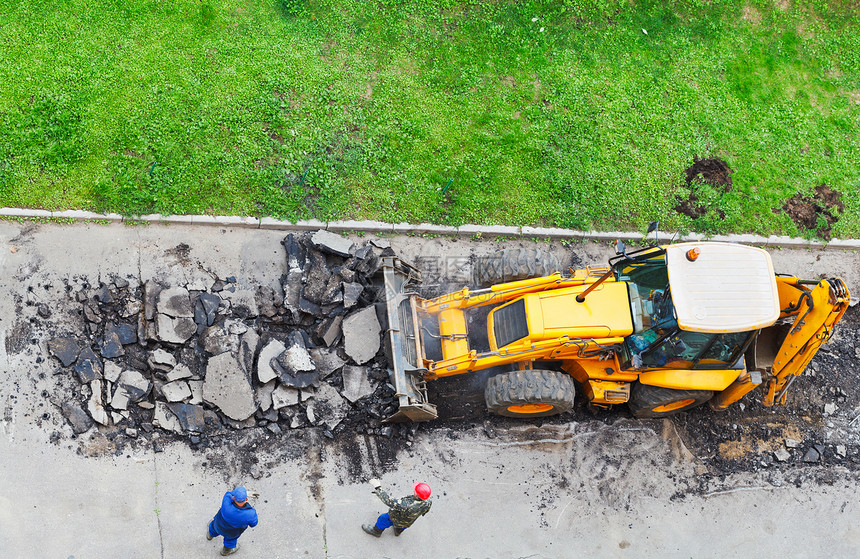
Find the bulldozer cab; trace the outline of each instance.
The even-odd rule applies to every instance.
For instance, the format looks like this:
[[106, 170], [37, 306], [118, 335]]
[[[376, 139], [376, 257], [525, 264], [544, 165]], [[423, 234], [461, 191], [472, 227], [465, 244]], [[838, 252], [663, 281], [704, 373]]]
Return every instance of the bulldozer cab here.
[[744, 368], [741, 362], [744, 352], [759, 329], [773, 323], [779, 316], [779, 299], [769, 256], [763, 250], [745, 246], [716, 243], [684, 243], [663, 248], [653, 247], [630, 257], [625, 255], [613, 265], [617, 281], [627, 283], [635, 331], [624, 340], [623, 368], [642, 369], [664, 368], [681, 369], [711, 369]]

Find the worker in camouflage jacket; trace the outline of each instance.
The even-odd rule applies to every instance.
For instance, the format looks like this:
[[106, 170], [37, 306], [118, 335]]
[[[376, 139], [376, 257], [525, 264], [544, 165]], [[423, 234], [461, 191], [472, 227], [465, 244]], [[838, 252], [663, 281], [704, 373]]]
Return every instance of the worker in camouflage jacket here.
[[369, 482], [373, 488], [373, 493], [378, 496], [383, 503], [389, 507], [389, 511], [379, 516], [374, 524], [368, 524], [362, 525], [362, 529], [367, 533], [376, 537], [380, 537], [384, 530], [393, 526], [394, 535], [398, 536], [407, 528], [413, 524], [418, 517], [426, 514], [431, 508], [430, 494], [431, 490], [428, 484], [420, 482], [413, 484], [413, 494], [399, 499], [392, 499], [381, 487], [380, 481], [372, 478]]

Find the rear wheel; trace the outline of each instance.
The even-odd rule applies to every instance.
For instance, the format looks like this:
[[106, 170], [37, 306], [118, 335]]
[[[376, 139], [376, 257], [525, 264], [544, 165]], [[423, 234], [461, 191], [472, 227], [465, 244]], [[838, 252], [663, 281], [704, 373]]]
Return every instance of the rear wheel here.
[[634, 416], [640, 418], [660, 418], [691, 409], [704, 403], [711, 399], [714, 394], [714, 391], [690, 390], [681, 390], [647, 385], [636, 382], [631, 389], [631, 394], [628, 406]]
[[496, 284], [533, 278], [549, 275], [561, 269], [558, 259], [552, 254], [534, 249], [506, 249], [491, 255], [478, 257], [473, 268], [473, 284], [479, 288], [488, 287]]
[[485, 391], [485, 399], [487, 407], [492, 413], [503, 416], [524, 418], [556, 415], [570, 410], [574, 406], [575, 390], [573, 379], [566, 373], [544, 370], [526, 370], [499, 374], [489, 379]]

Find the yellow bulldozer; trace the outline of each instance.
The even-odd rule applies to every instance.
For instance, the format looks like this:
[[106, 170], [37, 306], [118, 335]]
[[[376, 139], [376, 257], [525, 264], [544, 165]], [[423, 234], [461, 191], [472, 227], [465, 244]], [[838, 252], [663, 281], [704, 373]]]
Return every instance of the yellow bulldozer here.
[[425, 300], [418, 295], [421, 279], [418, 269], [395, 256], [382, 258], [387, 319], [386, 349], [399, 409], [389, 420], [429, 420], [437, 417], [437, 407], [428, 400], [427, 381], [492, 368], [485, 390], [485, 402], [492, 413], [513, 417], [541, 417], [565, 412], [573, 408], [577, 382], [591, 406], [608, 407], [626, 403], [634, 417], [665, 417], [708, 402], [713, 409], [720, 411], [764, 383], [763, 405], [784, 404], [791, 382], [802, 373], [845, 312], [851, 298], [841, 278], [809, 281], [774, 273], [771, 257], [765, 250], [738, 244], [705, 241], [651, 246], [630, 252], [620, 243], [609, 265], [559, 272], [555, 258], [534, 250], [508, 249], [475, 262], [475, 278], [484, 284]]

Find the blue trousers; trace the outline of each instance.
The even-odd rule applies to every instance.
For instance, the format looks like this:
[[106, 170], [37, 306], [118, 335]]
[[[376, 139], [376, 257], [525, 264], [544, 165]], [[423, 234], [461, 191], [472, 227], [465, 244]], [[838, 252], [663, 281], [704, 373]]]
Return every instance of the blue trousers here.
[[[380, 530], [384, 530], [392, 526], [393, 526], [388, 513], [384, 513], [379, 516], [376, 522], [376, 528]], [[407, 528], [402, 528], [403, 531]]]
[[[225, 548], [231, 549], [236, 548], [237, 544], [238, 537], [228, 539], [225, 535], [224, 537], [223, 544]], [[214, 521], [210, 521], [208, 528], [209, 535], [213, 537], [220, 536], [224, 535], [218, 532], [214, 525]]]

